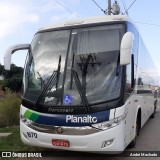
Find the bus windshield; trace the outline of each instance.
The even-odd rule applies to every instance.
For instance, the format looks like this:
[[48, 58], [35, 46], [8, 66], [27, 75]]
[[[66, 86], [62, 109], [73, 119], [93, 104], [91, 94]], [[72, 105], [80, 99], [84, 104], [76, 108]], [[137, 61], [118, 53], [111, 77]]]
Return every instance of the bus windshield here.
[[62, 106], [60, 105], [74, 106], [78, 105], [89, 106], [87, 105], [109, 101], [118, 98], [120, 95], [122, 79], [122, 69], [119, 63], [119, 52], [121, 39], [124, 33], [124, 26], [120, 24], [116, 25], [99, 26], [93, 27], [72, 29], [37, 33], [34, 38], [27, 57], [24, 75], [24, 92], [23, 97], [28, 100], [39, 104], [52, 106], [52, 105]]

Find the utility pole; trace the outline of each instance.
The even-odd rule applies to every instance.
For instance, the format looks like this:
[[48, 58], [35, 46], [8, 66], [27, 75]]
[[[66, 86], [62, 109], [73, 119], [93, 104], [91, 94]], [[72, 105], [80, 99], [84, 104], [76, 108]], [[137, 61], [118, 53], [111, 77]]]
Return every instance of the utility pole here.
[[108, 0], [108, 15], [111, 15], [111, 0]]

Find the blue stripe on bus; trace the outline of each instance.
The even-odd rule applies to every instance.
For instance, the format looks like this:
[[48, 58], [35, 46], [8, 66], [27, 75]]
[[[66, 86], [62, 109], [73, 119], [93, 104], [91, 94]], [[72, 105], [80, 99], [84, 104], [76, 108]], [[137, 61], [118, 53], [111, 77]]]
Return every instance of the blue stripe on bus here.
[[[96, 120], [96, 123], [98, 123], [102, 122], [107, 121], [109, 120], [110, 110], [108, 110], [106, 111], [98, 112], [89, 114], [85, 114], [71, 115], [72, 114], [65, 115], [55, 114], [51, 116], [49, 116], [39, 115], [39, 116], [35, 121], [36, 123], [48, 125], [67, 126], [89, 126], [93, 124], [95, 124], [95, 120]], [[80, 122], [82, 121], [76, 122], [75, 120], [77, 119], [81, 119], [80, 117], [85, 120], [86, 120], [88, 116], [89, 117], [91, 118], [95, 117], [97, 117], [93, 119], [94, 121], [94, 122]], [[67, 115], [68, 117], [72, 117], [73, 115], [74, 119], [74, 121], [68, 120], [68, 122], [66, 122]]]

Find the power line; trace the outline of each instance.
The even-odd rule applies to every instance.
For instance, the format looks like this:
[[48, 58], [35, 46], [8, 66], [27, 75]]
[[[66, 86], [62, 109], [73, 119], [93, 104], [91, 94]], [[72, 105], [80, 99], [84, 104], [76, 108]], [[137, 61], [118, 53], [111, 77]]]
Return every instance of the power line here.
[[124, 14], [128, 12], [128, 11], [133, 5], [136, 1], [137, 0], [134, 0], [130, 6], [128, 8]]
[[[140, 24], [149, 25], [153, 26], [160, 27], [160, 24], [149, 23], [145, 22], [137, 21], [133, 21], [136, 23]], [[62, 4], [56, 0], [53, 0], [60, 5], [73, 15], [77, 16], [79, 19], [79, 16], [77, 15], [75, 15], [75, 13], [66, 7]], [[137, 0], [134, 0], [130, 6], [129, 6], [127, 10], [125, 8], [126, 8], [124, 3], [123, 0], [121, 0], [121, 1], [125, 10], [125, 13], [124, 14], [131, 8], [136, 1]], [[98, 4], [98, 3], [95, 2], [95, 0], [91, 0], [97, 5], [97, 7], [101, 9], [101, 11], [103, 11], [106, 15], [107, 12], [101, 8]]]
[[[142, 21], [136, 21], [132, 19], [133, 22], [136, 23], [140, 24], [153, 26], [160, 27], [160, 24], [152, 23], [150, 23]], [[131, 18], [130, 16], [129, 18]]]
[[126, 4], [125, 0], [122, 0], [125, 5], [126, 8]]
[[[127, 10], [126, 9], [125, 1], [121, 0], [122, 6], [123, 4], [124, 12], [128, 14]], [[123, 16], [123, 13], [122, 14]]]
[[135, 21], [133, 22], [146, 25], [157, 26], [155, 27], [160, 27], [160, 24], [154, 24], [145, 22]]
[[73, 15], [74, 15], [79, 18], [79, 16], [77, 15], [69, 9], [62, 4], [56, 0], [53, 0], [57, 3], [69, 12]]
[[101, 8], [97, 2], [94, 1], [96, 0], [92, 0], [96, 6], [100, 9], [101, 9], [101, 10], [106, 16], [107, 12]]
[[125, 0], [122, 0], [124, 4], [125, 8], [127, 8], [126, 5], [126, 4]]

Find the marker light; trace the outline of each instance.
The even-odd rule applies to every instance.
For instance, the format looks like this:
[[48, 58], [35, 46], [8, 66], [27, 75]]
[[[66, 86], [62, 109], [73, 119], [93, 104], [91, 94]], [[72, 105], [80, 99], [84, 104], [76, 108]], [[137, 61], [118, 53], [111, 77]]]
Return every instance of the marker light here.
[[92, 127], [102, 130], [106, 130], [114, 127], [120, 124], [121, 121], [124, 120], [127, 114], [127, 112], [126, 112], [121, 116], [116, 118], [109, 121], [107, 121], [100, 123], [93, 124]]

